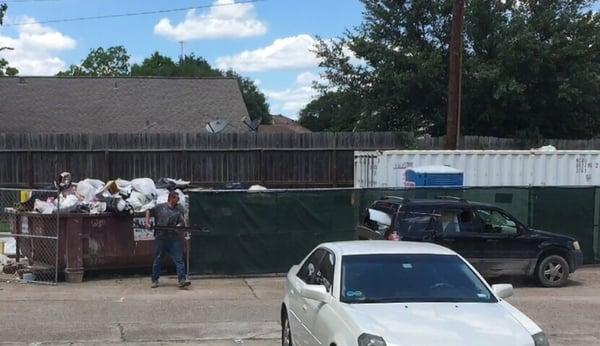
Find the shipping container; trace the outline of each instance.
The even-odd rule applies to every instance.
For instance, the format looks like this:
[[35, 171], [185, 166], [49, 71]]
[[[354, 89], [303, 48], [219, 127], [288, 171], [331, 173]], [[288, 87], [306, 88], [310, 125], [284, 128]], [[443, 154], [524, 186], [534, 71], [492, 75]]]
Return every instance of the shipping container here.
[[355, 151], [354, 170], [354, 186], [362, 188], [371, 187], [405, 187], [406, 182], [405, 178], [406, 170], [411, 167], [436, 165], [452, 167], [463, 172], [463, 186], [600, 186], [600, 151], [596, 150], [579, 151], [575, 150], [461, 150], [454, 151], [446, 150], [390, 150], [388, 151]]

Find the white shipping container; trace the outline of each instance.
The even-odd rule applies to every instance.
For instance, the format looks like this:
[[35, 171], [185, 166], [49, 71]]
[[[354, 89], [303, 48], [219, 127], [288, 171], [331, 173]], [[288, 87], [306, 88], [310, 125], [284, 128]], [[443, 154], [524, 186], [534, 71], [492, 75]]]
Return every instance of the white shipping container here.
[[412, 167], [438, 165], [448, 166], [464, 171], [464, 186], [581, 186], [600, 185], [600, 150], [556, 150], [552, 151], [536, 150], [390, 150], [386, 151], [355, 151], [354, 168], [354, 186], [362, 188], [367, 187], [405, 187], [404, 178], [406, 169]]

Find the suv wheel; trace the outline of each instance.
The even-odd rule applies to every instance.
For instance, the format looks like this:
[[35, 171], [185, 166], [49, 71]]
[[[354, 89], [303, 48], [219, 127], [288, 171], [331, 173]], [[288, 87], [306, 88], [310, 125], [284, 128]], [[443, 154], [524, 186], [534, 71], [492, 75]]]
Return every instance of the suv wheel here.
[[282, 324], [282, 336], [281, 338], [282, 342], [282, 346], [292, 346], [292, 340], [291, 329], [287, 315], [287, 313], [285, 313], [283, 317]]
[[560, 255], [552, 255], [542, 258], [538, 265], [536, 272], [537, 278], [541, 284], [546, 287], [558, 287], [563, 286], [567, 282], [570, 270], [568, 262]]

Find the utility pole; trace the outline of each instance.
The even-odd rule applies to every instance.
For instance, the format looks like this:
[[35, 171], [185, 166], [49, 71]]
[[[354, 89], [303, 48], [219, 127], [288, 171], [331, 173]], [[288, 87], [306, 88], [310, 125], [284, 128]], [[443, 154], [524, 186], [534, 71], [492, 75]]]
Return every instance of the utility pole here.
[[448, 106], [446, 136], [446, 149], [452, 150], [456, 150], [459, 144], [460, 132], [461, 107], [462, 85], [463, 36], [462, 29], [463, 28], [465, 0], [454, 0], [453, 8], [451, 34], [449, 49], [449, 72], [448, 95]]

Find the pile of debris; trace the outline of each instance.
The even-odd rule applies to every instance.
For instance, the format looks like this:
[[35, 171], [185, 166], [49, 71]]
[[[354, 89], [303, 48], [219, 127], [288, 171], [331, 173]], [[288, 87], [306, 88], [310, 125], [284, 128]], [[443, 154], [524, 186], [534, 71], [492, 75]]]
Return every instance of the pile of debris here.
[[189, 188], [190, 182], [168, 178], [161, 178], [156, 184], [151, 178], [137, 178], [130, 181], [121, 179], [112, 180], [106, 183], [100, 180], [87, 178], [76, 183], [71, 181], [71, 174], [64, 171], [54, 183], [59, 192], [58, 197], [50, 197], [44, 200], [36, 199], [33, 204], [33, 211], [44, 214], [61, 213], [71, 213], [75, 212], [97, 214], [106, 212], [118, 214], [130, 214], [141, 213], [153, 208], [157, 204], [166, 202], [170, 191], [176, 191], [180, 197], [179, 202], [187, 212], [187, 206], [186, 197], [182, 190]]

